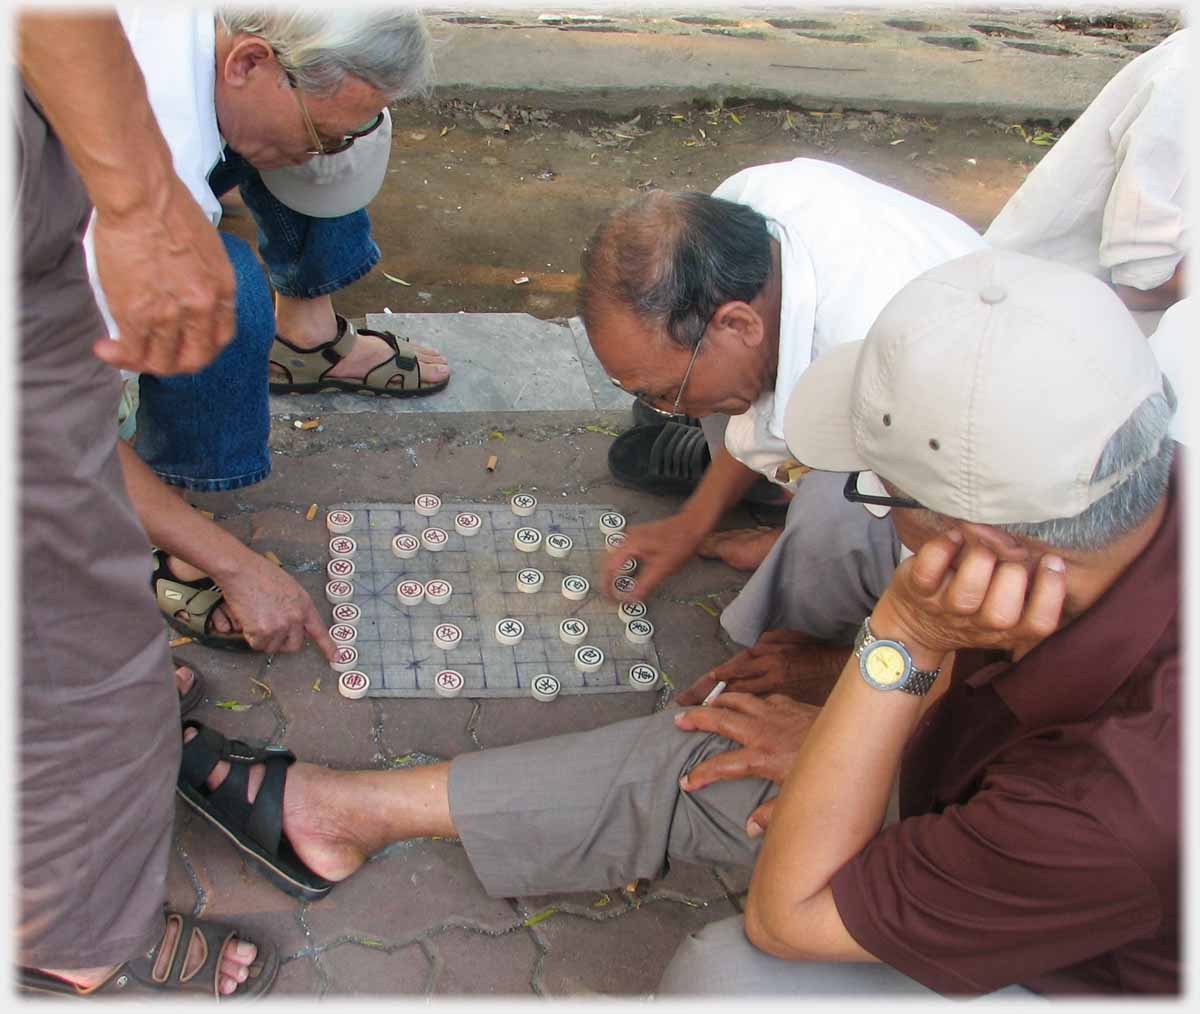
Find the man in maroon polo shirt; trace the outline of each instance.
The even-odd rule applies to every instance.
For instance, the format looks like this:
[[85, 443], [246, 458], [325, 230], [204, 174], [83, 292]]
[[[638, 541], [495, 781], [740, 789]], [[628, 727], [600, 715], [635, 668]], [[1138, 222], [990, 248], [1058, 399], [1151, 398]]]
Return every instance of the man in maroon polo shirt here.
[[[845, 497], [889, 516], [911, 551], [867, 620], [826, 704], [818, 709], [785, 697], [727, 693], [707, 707], [674, 710], [585, 732], [459, 756], [451, 763], [399, 771], [333, 772], [305, 764], [291, 767], [281, 803], [284, 834], [305, 863], [331, 881], [351, 875], [370, 853], [400, 838], [457, 835], [490, 895], [517, 896], [607, 887], [661, 874], [672, 859], [755, 866], [745, 916], [712, 924], [685, 941], [664, 976], [659, 994], [1173, 993], [1179, 990], [1179, 496], [1168, 429], [1175, 401], [1144, 338], [1121, 302], [1102, 282], [1078, 270], [1009, 252], [982, 251], [937, 267], [907, 285], [884, 309], [865, 340], [832, 351], [811, 365], [790, 400], [784, 427], [792, 454], [814, 468], [851, 473]], [[897, 779], [900, 819], [887, 820]]]

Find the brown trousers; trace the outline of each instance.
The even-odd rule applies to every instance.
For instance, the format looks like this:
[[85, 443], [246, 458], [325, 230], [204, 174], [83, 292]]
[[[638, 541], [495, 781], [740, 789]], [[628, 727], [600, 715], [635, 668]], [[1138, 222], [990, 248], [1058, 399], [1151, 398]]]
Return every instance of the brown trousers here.
[[172, 827], [173, 787], [179, 761], [179, 712], [164, 628], [150, 590], [148, 541], [128, 500], [116, 452], [117, 373], [91, 355], [91, 344], [105, 332], [89, 286], [80, 239], [91, 211], [84, 187], [56, 137], [24, 91], [14, 89], [18, 194], [20, 474], [18, 603], [20, 632], [18, 961], [29, 966], [76, 968], [119, 963], [148, 949], [161, 935], [164, 886]]

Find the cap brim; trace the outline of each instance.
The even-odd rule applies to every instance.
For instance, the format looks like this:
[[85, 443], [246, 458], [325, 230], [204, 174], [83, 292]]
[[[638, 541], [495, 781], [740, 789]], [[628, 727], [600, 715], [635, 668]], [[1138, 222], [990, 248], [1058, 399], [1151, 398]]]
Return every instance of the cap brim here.
[[784, 436], [790, 452], [797, 461], [811, 468], [824, 471], [843, 472], [869, 469], [856, 448], [852, 428], [852, 413], [854, 381], [864, 342], [856, 341], [838, 346], [812, 362], [800, 377], [789, 398], [784, 417]]
[[[329, 218], [340, 217], [362, 209], [376, 196], [386, 176], [391, 149], [391, 114], [384, 108], [384, 122], [376, 130], [362, 138], [343, 154], [317, 156], [300, 166], [260, 171], [261, 178], [268, 189], [277, 199], [291, 209], [314, 218]], [[346, 171], [337, 171], [338, 161], [345, 161]]]

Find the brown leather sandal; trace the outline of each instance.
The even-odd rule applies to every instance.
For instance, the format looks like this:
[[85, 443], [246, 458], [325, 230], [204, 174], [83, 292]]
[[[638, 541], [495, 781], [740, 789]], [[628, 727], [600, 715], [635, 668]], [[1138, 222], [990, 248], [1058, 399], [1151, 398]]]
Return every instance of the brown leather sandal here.
[[[157, 994], [165, 1000], [172, 993], [203, 993], [218, 999], [260, 998], [272, 989], [280, 964], [275, 945], [255, 940], [229, 924], [199, 919], [168, 911], [162, 937], [146, 954], [125, 962], [103, 983], [86, 990], [55, 976], [30, 968], [18, 968], [17, 985], [19, 993], [79, 998], [128, 996], [135, 999], [145, 998], [147, 994]], [[229, 997], [219, 993], [221, 955], [228, 942], [234, 938], [254, 944], [258, 948], [255, 960], [248, 968], [248, 977]], [[203, 960], [193, 968], [188, 967], [187, 958], [192, 940], [199, 940]], [[176, 930], [172, 947], [165, 946], [173, 926]]]
[[[360, 328], [340, 315], [335, 315], [338, 329], [336, 337], [330, 341], [310, 349], [299, 348], [277, 334], [270, 353], [270, 366], [276, 367], [286, 375], [286, 381], [271, 381], [268, 388], [272, 394], [313, 393], [330, 390], [390, 397], [409, 397], [430, 395], [444, 389], [449, 382], [449, 377], [437, 383], [424, 382], [419, 359], [401, 346], [409, 341], [390, 332]], [[393, 356], [372, 368], [359, 380], [327, 376], [335, 365], [351, 353], [358, 335], [368, 335], [380, 338], [393, 349]]]

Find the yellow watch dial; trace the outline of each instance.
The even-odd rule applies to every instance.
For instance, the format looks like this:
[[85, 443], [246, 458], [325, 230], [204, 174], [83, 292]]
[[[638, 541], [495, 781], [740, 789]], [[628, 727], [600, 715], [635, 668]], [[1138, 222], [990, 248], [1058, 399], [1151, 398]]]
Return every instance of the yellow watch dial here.
[[869, 648], [864, 661], [867, 672], [873, 680], [884, 686], [893, 686], [899, 684], [904, 675], [906, 667], [905, 659], [900, 652], [890, 645], [883, 644]]

